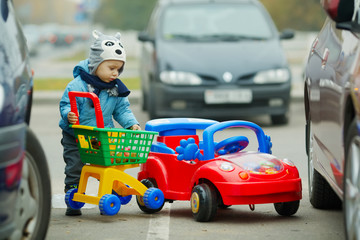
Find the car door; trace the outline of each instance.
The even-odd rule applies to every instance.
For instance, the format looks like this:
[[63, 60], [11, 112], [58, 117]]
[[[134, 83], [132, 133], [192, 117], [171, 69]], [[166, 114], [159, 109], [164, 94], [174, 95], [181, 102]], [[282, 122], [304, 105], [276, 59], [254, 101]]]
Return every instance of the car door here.
[[336, 29], [335, 23], [327, 19], [322, 30], [313, 44], [312, 55], [309, 59], [308, 65], [311, 66], [309, 72], [309, 79], [311, 86], [310, 98], [311, 110], [312, 128], [314, 136], [314, 150], [317, 154], [318, 162], [325, 171], [325, 174], [342, 189], [342, 179], [344, 163], [344, 154], [343, 147], [344, 143], [343, 136], [344, 107], [349, 88], [348, 82], [351, 76], [353, 59], [357, 50], [358, 39], [350, 32]]

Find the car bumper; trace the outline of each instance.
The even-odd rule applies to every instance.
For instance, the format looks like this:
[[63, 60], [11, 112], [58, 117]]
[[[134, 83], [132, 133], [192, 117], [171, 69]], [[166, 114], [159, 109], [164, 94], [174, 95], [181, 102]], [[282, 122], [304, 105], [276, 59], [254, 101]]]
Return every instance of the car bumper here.
[[295, 178], [297, 179], [292, 179], [275, 181], [271, 182], [267, 181], [268, 182], [243, 183], [245, 182], [238, 183], [218, 182], [214, 184], [219, 190], [225, 205], [255, 204], [286, 202], [300, 200], [302, 197], [302, 187], [300, 178]]
[[26, 123], [12, 126], [0, 128], [0, 177], [0, 236], [7, 238], [11, 234], [15, 227], [14, 218], [16, 205], [17, 193], [21, 178], [22, 164], [24, 157]]
[[289, 83], [278, 85], [237, 86], [228, 86], [225, 88], [210, 88], [215, 90], [238, 89], [244, 88], [252, 90], [252, 101], [249, 103], [235, 103], [209, 104], [205, 103], [205, 92], [207, 88], [194, 86], [190, 87], [170, 86], [159, 83], [153, 84], [153, 93], [155, 101], [153, 102], [156, 115], [164, 117], [218, 117], [253, 116], [266, 114], [273, 115], [282, 115], [287, 113], [289, 107], [291, 86], [289, 81]]

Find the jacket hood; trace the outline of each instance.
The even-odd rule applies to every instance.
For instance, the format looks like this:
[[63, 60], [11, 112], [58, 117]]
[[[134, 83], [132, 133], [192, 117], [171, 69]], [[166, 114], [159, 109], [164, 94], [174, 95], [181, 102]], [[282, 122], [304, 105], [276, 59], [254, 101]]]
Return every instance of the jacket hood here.
[[285, 54], [280, 43], [276, 38], [271, 40], [261, 41], [222, 42], [211, 42], [207, 43], [189, 42], [162, 42], [158, 46], [158, 52], [160, 60], [160, 64], [161, 70], [170, 70], [192, 72], [206, 76], [212, 76], [220, 79], [225, 72], [231, 72], [235, 79], [242, 76], [246, 76], [264, 70], [283, 67], [287, 67], [287, 63]]
[[80, 75], [80, 71], [81, 69], [87, 72], [88, 73], [89, 73], [89, 69], [88, 67], [89, 61], [88, 59], [80, 61], [74, 68], [73, 71], [73, 77], [75, 78]]

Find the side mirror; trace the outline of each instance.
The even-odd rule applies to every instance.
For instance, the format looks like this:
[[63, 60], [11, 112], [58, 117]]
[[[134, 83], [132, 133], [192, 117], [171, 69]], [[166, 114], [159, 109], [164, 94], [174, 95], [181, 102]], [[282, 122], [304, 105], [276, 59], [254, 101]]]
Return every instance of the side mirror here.
[[293, 30], [291, 29], [284, 29], [281, 33], [280, 35], [280, 39], [290, 39], [294, 38], [295, 34]]
[[148, 33], [144, 31], [143, 31], [139, 33], [138, 36], [138, 40], [142, 42], [150, 42], [155, 43], [155, 39], [151, 37], [150, 37]]

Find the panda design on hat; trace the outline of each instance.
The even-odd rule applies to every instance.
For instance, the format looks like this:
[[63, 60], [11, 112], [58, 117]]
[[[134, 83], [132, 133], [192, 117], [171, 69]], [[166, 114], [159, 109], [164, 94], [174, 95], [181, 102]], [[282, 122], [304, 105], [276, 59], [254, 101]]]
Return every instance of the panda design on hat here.
[[[114, 36], [106, 35], [96, 30], [94, 30], [92, 34], [95, 39], [94, 43], [90, 46], [89, 64], [88, 65], [90, 74], [94, 75], [98, 67], [103, 61], [108, 60], [116, 60], [123, 61], [125, 66], [126, 58], [126, 54], [123, 46], [120, 41], [121, 35], [118, 31]], [[123, 71], [124, 65], [119, 72], [119, 76], [122, 71]]]

